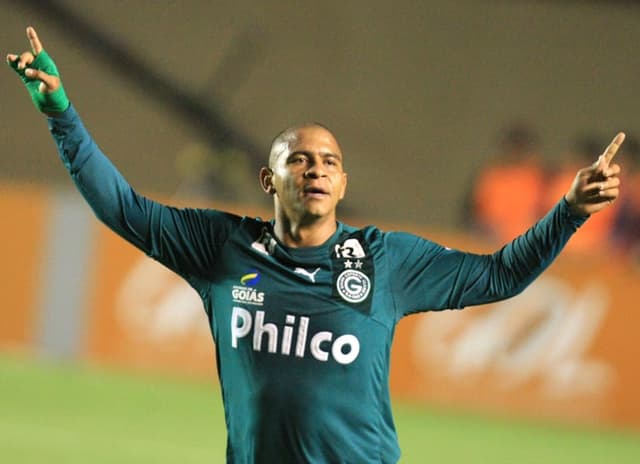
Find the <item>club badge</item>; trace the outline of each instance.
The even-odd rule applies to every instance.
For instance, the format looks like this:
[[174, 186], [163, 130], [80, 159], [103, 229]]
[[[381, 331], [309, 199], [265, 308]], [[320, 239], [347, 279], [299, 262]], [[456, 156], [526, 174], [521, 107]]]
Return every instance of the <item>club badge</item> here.
[[365, 300], [369, 294], [371, 287], [370, 279], [363, 273], [357, 270], [348, 269], [340, 273], [336, 281], [336, 288], [340, 296], [345, 300], [351, 303], [359, 303]]
[[371, 309], [371, 295], [374, 279], [374, 269], [373, 258], [368, 250], [362, 231], [351, 234], [345, 234], [334, 248], [332, 256], [333, 282], [333, 295], [361, 312], [369, 313]]

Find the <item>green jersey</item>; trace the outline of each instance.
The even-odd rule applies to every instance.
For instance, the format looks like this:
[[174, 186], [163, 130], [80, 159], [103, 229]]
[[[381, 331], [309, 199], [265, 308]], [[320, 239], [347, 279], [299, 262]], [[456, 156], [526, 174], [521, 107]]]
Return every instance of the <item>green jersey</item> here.
[[405, 315], [420, 311], [458, 308], [500, 300], [517, 294], [548, 266], [584, 219], [572, 216], [564, 199], [533, 228], [491, 256], [456, 251], [407, 233], [383, 232], [374, 227], [357, 229], [338, 222], [335, 234], [323, 245], [310, 248], [287, 248], [273, 234], [273, 223], [212, 210], [171, 208], [137, 194], [96, 146], [72, 107], [48, 122], [60, 154], [82, 194], [103, 222], [138, 248], [184, 277], [202, 297], [216, 345], [216, 357], [228, 431], [227, 463], [395, 463], [400, 455], [391, 410], [388, 382], [391, 347], [396, 323]]

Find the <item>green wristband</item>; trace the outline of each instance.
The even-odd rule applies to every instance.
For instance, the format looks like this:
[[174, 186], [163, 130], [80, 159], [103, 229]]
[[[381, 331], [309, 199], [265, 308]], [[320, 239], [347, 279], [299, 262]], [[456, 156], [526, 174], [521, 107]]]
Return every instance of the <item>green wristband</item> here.
[[[69, 106], [70, 103], [62, 85], [52, 93], [40, 92], [40, 81], [36, 79], [32, 79], [25, 75], [25, 69], [17, 69], [17, 60], [14, 62], [8, 61], [8, 64], [19, 74], [27, 89], [36, 108], [40, 111], [46, 113], [57, 113], [65, 111]], [[59, 77], [59, 72], [54, 62], [44, 49], [42, 50], [28, 67], [32, 69], [40, 70], [50, 75]]]

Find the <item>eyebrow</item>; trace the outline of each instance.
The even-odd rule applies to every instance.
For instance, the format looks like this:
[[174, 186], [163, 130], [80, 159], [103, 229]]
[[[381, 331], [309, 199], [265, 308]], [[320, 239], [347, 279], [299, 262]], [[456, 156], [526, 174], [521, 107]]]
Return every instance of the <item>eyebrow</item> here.
[[[319, 154], [324, 159], [328, 158], [332, 158], [342, 162], [342, 157], [340, 154], [329, 152], [324, 152]], [[312, 152], [305, 150], [298, 150], [291, 152], [287, 159], [288, 160], [297, 155], [304, 155], [308, 157], [312, 156]]]

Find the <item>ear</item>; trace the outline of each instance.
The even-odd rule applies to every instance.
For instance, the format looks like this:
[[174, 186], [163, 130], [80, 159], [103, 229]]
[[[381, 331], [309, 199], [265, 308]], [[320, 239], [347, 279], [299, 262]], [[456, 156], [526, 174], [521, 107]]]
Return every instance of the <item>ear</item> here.
[[273, 174], [272, 170], [266, 167], [261, 167], [259, 174], [259, 178], [260, 184], [264, 192], [270, 195], [275, 195], [276, 191], [272, 181]]

